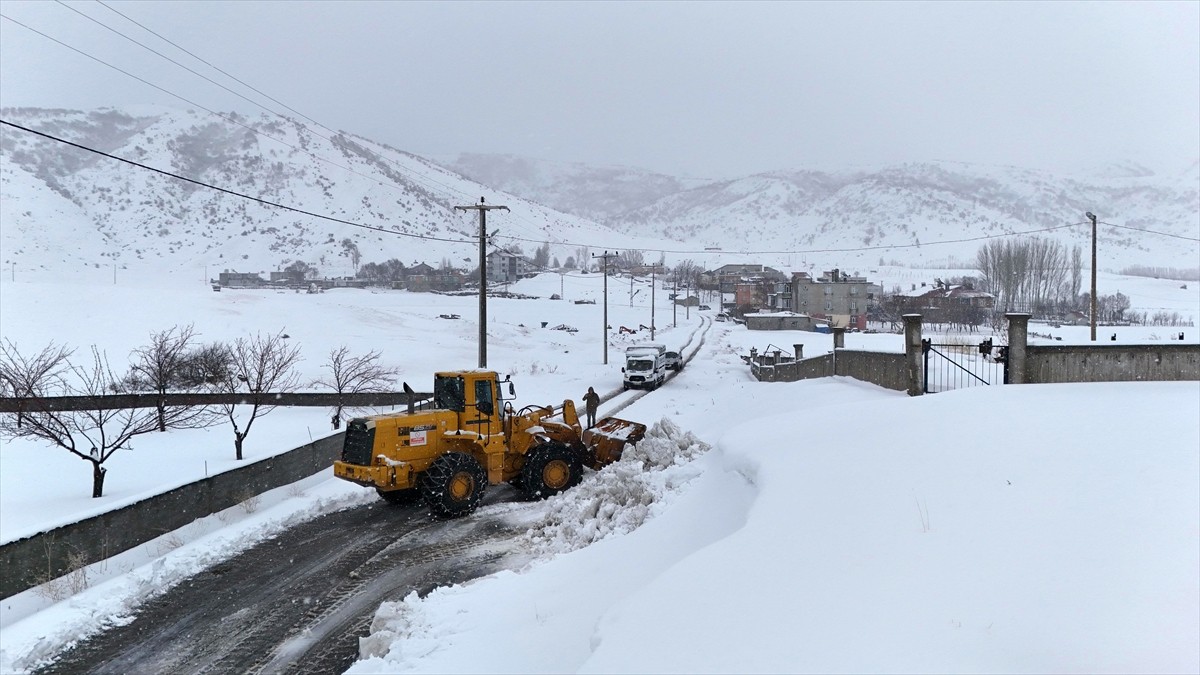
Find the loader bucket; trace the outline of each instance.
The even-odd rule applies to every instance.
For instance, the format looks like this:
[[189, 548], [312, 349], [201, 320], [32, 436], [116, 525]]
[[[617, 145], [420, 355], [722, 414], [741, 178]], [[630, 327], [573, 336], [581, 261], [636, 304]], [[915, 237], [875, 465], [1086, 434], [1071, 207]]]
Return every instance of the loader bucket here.
[[601, 419], [594, 427], [583, 431], [582, 440], [589, 453], [589, 466], [597, 470], [618, 460], [627, 444], [635, 444], [644, 438], [647, 429], [645, 425], [613, 417]]

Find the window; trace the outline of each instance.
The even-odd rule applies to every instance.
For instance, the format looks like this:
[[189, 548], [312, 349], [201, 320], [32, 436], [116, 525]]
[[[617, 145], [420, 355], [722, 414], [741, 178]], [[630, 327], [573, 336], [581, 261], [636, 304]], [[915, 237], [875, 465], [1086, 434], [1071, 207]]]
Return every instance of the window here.
[[487, 415], [491, 415], [494, 413], [493, 394], [490, 380], [478, 380], [475, 384], [476, 408], [479, 413]]
[[434, 384], [434, 408], [463, 412], [465, 407], [465, 386], [462, 377], [436, 377]]

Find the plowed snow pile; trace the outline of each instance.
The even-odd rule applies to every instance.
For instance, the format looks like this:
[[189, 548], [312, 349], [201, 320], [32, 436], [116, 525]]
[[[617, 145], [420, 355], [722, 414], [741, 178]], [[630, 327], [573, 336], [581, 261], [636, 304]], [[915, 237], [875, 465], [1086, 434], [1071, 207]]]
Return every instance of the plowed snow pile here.
[[686, 469], [695, 459], [710, 450], [710, 446], [665, 418], [650, 428], [643, 440], [631, 449], [626, 449], [621, 459], [589, 477], [581, 485], [550, 500], [545, 523], [530, 530], [527, 536], [534, 551], [541, 554], [569, 551], [584, 547], [614, 534], [629, 533], [659, 512], [671, 495], [697, 475], [698, 471]]

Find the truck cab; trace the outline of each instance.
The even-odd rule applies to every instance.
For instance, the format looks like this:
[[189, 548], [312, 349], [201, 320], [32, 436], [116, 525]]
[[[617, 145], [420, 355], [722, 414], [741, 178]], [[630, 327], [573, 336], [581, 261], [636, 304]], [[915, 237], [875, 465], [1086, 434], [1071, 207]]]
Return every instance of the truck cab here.
[[625, 354], [626, 360], [625, 366], [622, 368], [624, 389], [639, 388], [651, 390], [655, 389], [665, 381], [667, 367], [666, 350], [664, 345], [652, 343], [645, 343], [628, 347]]

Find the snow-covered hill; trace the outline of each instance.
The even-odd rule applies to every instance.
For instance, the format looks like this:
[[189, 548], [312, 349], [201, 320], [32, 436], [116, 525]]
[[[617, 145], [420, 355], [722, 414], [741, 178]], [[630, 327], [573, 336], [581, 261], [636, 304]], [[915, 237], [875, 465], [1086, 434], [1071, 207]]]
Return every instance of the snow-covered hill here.
[[[1156, 259], [1167, 266], [1196, 267], [1198, 245], [1135, 230], [1150, 230], [1195, 238], [1200, 236], [1200, 175], [1196, 163], [1184, 172], [1160, 173], [1125, 161], [1067, 175], [1012, 167], [939, 162], [842, 169], [778, 171], [716, 182], [674, 181], [668, 177], [632, 169], [596, 169], [510, 156], [470, 155], [448, 164], [495, 187], [575, 213], [596, 218], [619, 230], [732, 250], [793, 251], [814, 259], [866, 266], [884, 258], [913, 264], [974, 259], [980, 240], [942, 244], [938, 242], [1044, 229], [1086, 221], [1084, 213], [1092, 210], [1100, 220], [1129, 228], [1101, 226], [1102, 266], [1112, 270]], [[1042, 234], [1068, 245], [1090, 245], [1090, 228], [1083, 225]]]
[[540, 202], [558, 210], [579, 215], [603, 222], [618, 219], [622, 214], [648, 206], [677, 193], [712, 182], [707, 180], [682, 178], [631, 167], [617, 166], [595, 166], [579, 163], [566, 163], [509, 155], [463, 153], [442, 162], [445, 166], [480, 183]]
[[4, 126], [0, 138], [0, 261], [6, 267], [60, 273], [81, 266], [200, 274], [200, 268], [262, 273], [301, 259], [329, 276], [352, 274], [354, 247], [364, 263], [391, 259], [474, 268], [478, 259], [476, 215], [452, 207], [486, 201], [513, 209], [489, 215], [489, 230], [499, 230], [494, 244], [530, 253], [545, 241], [559, 260], [609, 250], [665, 251], [668, 264], [690, 257], [706, 268], [729, 262], [757, 262], [789, 270], [866, 269], [893, 262], [914, 266], [969, 266], [985, 237], [1061, 228], [1039, 234], [1088, 249], [1091, 235], [1083, 214], [1091, 210], [1101, 219], [1100, 268], [1117, 271], [1131, 265], [1196, 268], [1200, 253], [1200, 162], [1181, 172], [1163, 173], [1125, 162], [1068, 174], [1017, 168], [938, 162], [829, 170], [797, 169], [716, 181], [675, 177], [627, 167], [596, 167], [511, 156], [466, 154], [438, 163], [376, 142], [282, 118], [227, 116], [165, 108], [135, 107], [86, 111], [5, 108], [4, 119], [197, 180], [308, 211], [384, 230], [380, 232], [267, 206], [169, 178]]
[[476, 204], [482, 195], [488, 203], [509, 205], [511, 212], [491, 212], [488, 229], [500, 230], [495, 244], [532, 251], [543, 242], [574, 242], [552, 246], [553, 256], [574, 256], [579, 243], [612, 248], [665, 248], [676, 244], [621, 235], [579, 216], [570, 215], [491, 189], [409, 153], [364, 139], [265, 115], [253, 118], [231, 114], [225, 119], [193, 111], [144, 107], [88, 111], [4, 109], [6, 120], [147, 165], [261, 199], [383, 230], [374, 231], [260, 204], [141, 169], [8, 127], [3, 127], [0, 183], [3, 193], [3, 262], [27, 270], [66, 270], [79, 265], [167, 271], [228, 268], [245, 273], [278, 269], [297, 259], [315, 265], [327, 276], [354, 273], [347, 238], [361, 253], [361, 263], [388, 260], [473, 267], [478, 264], [476, 212], [454, 211], [454, 205]]

